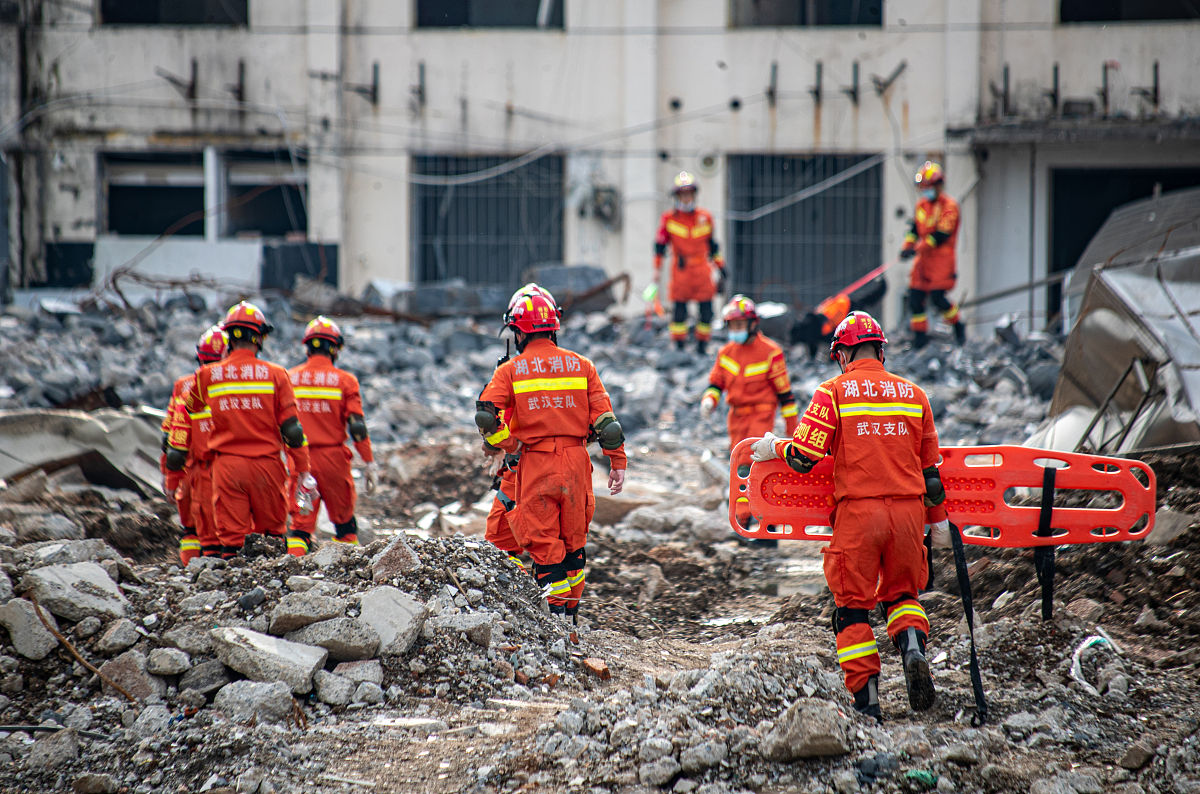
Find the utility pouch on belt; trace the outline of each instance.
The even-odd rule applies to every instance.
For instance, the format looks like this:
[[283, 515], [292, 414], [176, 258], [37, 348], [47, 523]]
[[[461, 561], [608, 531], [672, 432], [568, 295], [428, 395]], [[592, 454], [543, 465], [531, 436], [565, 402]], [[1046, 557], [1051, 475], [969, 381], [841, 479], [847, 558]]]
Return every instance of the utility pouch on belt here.
[[625, 440], [621, 426], [612, 412], [607, 412], [598, 418], [594, 425], [594, 431], [602, 449], [611, 451], [619, 448]]
[[476, 407], [475, 422], [479, 429], [487, 434], [491, 434], [495, 432], [499, 426], [499, 412], [496, 406], [490, 401], [476, 401]]

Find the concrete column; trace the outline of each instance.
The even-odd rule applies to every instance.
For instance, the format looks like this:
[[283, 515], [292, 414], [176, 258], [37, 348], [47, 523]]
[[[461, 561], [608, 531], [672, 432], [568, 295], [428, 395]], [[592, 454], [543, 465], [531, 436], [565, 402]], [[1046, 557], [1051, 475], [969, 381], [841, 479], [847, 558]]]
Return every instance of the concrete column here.
[[[979, 121], [981, 105], [980, 88], [982, 83], [981, 72], [983, 5], [982, 0], [953, 0], [946, 3], [947, 22], [944, 55], [945, 92], [944, 123], [947, 128], [960, 128], [974, 125]], [[944, 166], [947, 176], [946, 190], [960, 202], [960, 230], [957, 244], [958, 280], [953, 296], [959, 300], [978, 293], [979, 231], [979, 191], [977, 183], [979, 177], [974, 156], [967, 145], [947, 141]], [[970, 331], [972, 317], [968, 311], [963, 315]]]
[[344, 125], [343, 113], [344, 49], [339, 27], [344, 21], [343, 0], [308, 0], [301, 8], [302, 20], [309, 29], [305, 38], [308, 81], [307, 106], [310, 122], [307, 126], [307, 143], [310, 153], [307, 169], [308, 240], [314, 242], [339, 244], [339, 287], [345, 288], [353, 267], [346, 257], [344, 199], [347, 176], [347, 163], [335, 159], [341, 147]]
[[226, 225], [224, 221], [226, 215], [225, 206], [227, 192], [221, 153], [213, 146], [206, 146], [203, 153], [204, 185], [204, 205], [206, 209], [204, 224], [205, 242], [217, 243]]
[[[623, 24], [628, 29], [637, 30], [624, 36], [623, 81], [623, 126], [627, 127], [652, 121], [656, 116], [658, 101], [658, 44], [656, 30], [658, 22], [658, 0], [624, 0]], [[625, 200], [622, 206], [623, 215], [621, 249], [624, 268], [633, 274], [635, 294], [652, 279], [652, 243], [656, 229], [657, 215], [651, 202]], [[648, 160], [643, 153], [657, 150], [657, 134], [650, 131], [627, 138], [624, 146], [626, 150], [622, 178], [624, 195], [633, 197], [649, 195], [660, 189], [654, 160]]]

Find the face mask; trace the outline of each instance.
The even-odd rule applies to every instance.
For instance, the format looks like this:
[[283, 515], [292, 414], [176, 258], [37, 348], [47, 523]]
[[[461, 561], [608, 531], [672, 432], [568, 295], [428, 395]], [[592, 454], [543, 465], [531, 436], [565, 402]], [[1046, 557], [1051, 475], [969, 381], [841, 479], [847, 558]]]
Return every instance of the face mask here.
[[922, 195], [925, 199], [929, 201], [933, 201], [937, 199], [938, 194], [936, 189], [931, 188], [929, 189], [922, 190]]
[[684, 212], [691, 212], [695, 209], [695, 204], [694, 200], [686, 201], [679, 199], [675, 200], [675, 207], [677, 211]]
[[741, 344], [743, 344], [749, 339], [749, 331], [744, 329], [745, 330], [733, 331], [729, 331], [728, 336], [730, 341]]

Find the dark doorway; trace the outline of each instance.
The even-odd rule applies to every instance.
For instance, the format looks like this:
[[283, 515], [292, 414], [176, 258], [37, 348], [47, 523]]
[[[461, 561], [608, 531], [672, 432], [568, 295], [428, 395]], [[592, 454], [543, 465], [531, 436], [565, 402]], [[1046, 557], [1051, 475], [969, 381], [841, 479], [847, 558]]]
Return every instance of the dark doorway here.
[[[1200, 168], [1171, 167], [1146, 169], [1051, 169], [1051, 186], [1050, 270], [1053, 274], [1074, 267], [1091, 239], [1116, 207], [1134, 200], [1149, 197], [1157, 191], [1163, 192], [1200, 185]], [[1047, 310], [1052, 322], [1061, 310], [1061, 283], [1048, 287]]]

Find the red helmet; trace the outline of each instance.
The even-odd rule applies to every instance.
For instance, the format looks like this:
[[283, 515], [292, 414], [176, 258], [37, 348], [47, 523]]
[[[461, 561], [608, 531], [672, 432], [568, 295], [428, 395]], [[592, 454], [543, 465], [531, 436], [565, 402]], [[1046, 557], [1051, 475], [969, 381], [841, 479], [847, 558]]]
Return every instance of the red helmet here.
[[860, 311], [853, 311], [848, 314], [838, 325], [833, 334], [830, 346], [830, 360], [836, 360], [835, 352], [838, 347], [851, 347], [868, 342], [877, 342], [885, 346], [888, 341], [880, 325], [870, 314]]
[[[520, 298], [535, 294], [539, 294], [545, 297], [557, 305], [550, 291], [540, 286], [534, 282], [530, 282], [523, 286], [513, 293], [508, 304], [507, 312], [511, 312], [514, 307]], [[558, 309], [559, 316], [561, 316], [561, 309]]]
[[344, 338], [337, 324], [328, 318], [322, 315], [311, 321], [307, 326], [302, 341], [305, 346], [309, 346], [313, 340], [324, 340], [335, 346], [340, 347], [344, 345]]
[[250, 341], [261, 342], [261, 338], [271, 333], [275, 329], [267, 320], [264, 313], [256, 306], [246, 301], [242, 301], [230, 308], [220, 326], [222, 330], [226, 331], [231, 341], [251, 337]]
[[733, 320], [741, 320], [756, 321], [760, 319], [754, 301], [738, 293], [732, 297], [722, 310], [722, 319], [727, 323]]
[[225, 355], [228, 345], [228, 336], [219, 326], [215, 325], [205, 331], [200, 338], [196, 348], [197, 359], [202, 363], [211, 363], [221, 360]]
[[944, 173], [940, 164], [930, 161], [926, 161], [917, 172], [915, 176], [915, 182], [918, 187], [923, 187], [936, 185], [940, 185], [944, 183]]
[[549, 293], [539, 288], [539, 292], [530, 292], [518, 298], [506, 314], [505, 320], [508, 327], [526, 334], [540, 332], [559, 330], [561, 311]]

